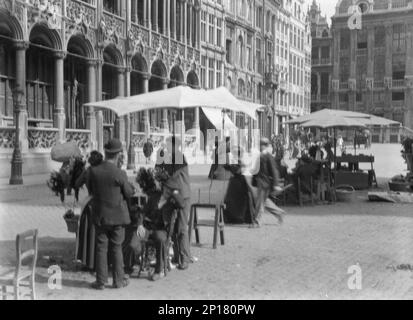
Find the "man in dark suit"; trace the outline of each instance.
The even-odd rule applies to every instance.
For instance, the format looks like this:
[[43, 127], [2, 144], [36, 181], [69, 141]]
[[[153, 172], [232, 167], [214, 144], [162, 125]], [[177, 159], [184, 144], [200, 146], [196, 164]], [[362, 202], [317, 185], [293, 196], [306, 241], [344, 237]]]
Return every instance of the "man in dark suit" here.
[[128, 181], [126, 173], [117, 166], [120, 154], [122, 151], [122, 144], [118, 139], [112, 139], [105, 146], [105, 160], [99, 165], [90, 169], [90, 191], [93, 197], [93, 219], [96, 229], [96, 282], [92, 284], [92, 287], [98, 290], [103, 290], [107, 281], [108, 273], [108, 266], [107, 255], [109, 250], [112, 265], [113, 283], [113, 288], [120, 288], [128, 286], [128, 281], [124, 276], [122, 246], [125, 236], [125, 226], [131, 224], [127, 201], [134, 193], [134, 188]]
[[281, 224], [283, 221], [283, 217], [284, 211], [277, 207], [273, 201], [271, 201], [270, 196], [273, 191], [280, 192], [282, 189], [278, 186], [279, 180], [279, 174], [276, 165], [275, 160], [272, 156], [272, 149], [270, 141], [266, 138], [262, 138], [260, 143], [261, 151], [258, 172], [254, 177], [254, 183], [258, 190], [257, 199], [256, 201], [254, 225], [259, 227], [260, 223], [260, 220], [264, 210], [275, 216]]

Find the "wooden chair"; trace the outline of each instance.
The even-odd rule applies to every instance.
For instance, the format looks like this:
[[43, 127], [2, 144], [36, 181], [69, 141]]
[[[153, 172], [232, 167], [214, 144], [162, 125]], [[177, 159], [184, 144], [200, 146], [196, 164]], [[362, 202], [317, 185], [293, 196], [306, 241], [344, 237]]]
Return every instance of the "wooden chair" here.
[[[214, 227], [213, 238], [213, 249], [217, 249], [218, 235], [219, 231], [221, 245], [225, 245], [224, 229], [225, 225], [224, 220], [224, 216], [225, 204], [218, 205], [210, 204], [195, 204], [191, 206], [189, 225], [189, 240], [191, 243], [192, 234], [192, 230], [195, 230], [196, 243], [200, 245], [200, 234], [199, 227]], [[214, 220], [199, 220], [197, 209], [211, 209], [215, 210], [215, 215]]]
[[[16, 236], [16, 266], [14, 271], [10, 270], [0, 275], [0, 279], [1, 295], [3, 299], [7, 299], [7, 296], [14, 296], [14, 300], [19, 300], [22, 295], [20, 291], [20, 287], [27, 287], [31, 290], [30, 296], [32, 300], [36, 300], [35, 287], [35, 271], [38, 253], [38, 230], [31, 230], [18, 235]], [[32, 248], [28, 250], [23, 251], [23, 245], [27, 239], [32, 239]], [[23, 265], [24, 261], [31, 258], [31, 263], [27, 266]], [[15, 292], [11, 293], [7, 292], [7, 287], [13, 287]]]

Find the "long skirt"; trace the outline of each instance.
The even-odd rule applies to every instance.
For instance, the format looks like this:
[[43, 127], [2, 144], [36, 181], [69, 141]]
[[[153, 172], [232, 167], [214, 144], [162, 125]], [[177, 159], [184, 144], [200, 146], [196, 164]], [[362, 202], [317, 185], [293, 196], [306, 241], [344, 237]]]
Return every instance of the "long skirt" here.
[[79, 232], [78, 237], [78, 250], [77, 259], [81, 261], [84, 266], [85, 267], [91, 270], [95, 270], [95, 265], [96, 243], [95, 238], [96, 236], [95, 227], [92, 221], [92, 209], [90, 203], [85, 206], [80, 218]]
[[252, 223], [252, 218], [255, 214], [253, 195], [247, 181], [243, 175], [234, 175], [230, 180], [228, 186], [227, 193], [225, 199], [226, 209], [224, 213], [224, 219], [226, 223], [242, 224], [245, 223]]

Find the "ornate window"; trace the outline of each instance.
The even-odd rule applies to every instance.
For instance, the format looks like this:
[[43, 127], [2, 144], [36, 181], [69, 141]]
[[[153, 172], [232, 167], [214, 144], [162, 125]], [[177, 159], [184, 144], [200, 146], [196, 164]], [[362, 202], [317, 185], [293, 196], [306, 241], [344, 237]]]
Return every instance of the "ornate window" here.
[[13, 99], [14, 73], [13, 66], [15, 66], [15, 55], [13, 50], [8, 49], [11, 47], [9, 43], [4, 42], [0, 42], [0, 115], [9, 117], [13, 117]]
[[244, 58], [245, 60], [244, 53], [244, 44], [242, 36], [239, 36], [238, 39], [237, 48], [238, 46], [238, 55], [239, 59], [238, 62], [240, 67], [243, 68], [244, 66]]
[[393, 49], [405, 49], [406, 45], [406, 34], [405, 25], [403, 24], [397, 24], [393, 25]]
[[110, 13], [117, 15], [121, 15], [121, 1], [117, 0], [103, 0], [103, 6], [104, 10]]

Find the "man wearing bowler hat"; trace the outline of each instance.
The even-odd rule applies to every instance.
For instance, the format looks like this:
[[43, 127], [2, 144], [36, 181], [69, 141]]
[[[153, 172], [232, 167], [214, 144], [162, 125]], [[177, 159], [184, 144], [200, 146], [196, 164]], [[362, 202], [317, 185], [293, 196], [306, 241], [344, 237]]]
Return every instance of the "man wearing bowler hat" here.
[[112, 265], [113, 283], [113, 288], [122, 288], [128, 286], [128, 281], [124, 276], [122, 246], [125, 236], [125, 226], [131, 223], [128, 209], [127, 200], [133, 196], [134, 192], [134, 188], [128, 181], [126, 173], [117, 167], [120, 154], [122, 151], [122, 143], [117, 139], [112, 139], [105, 146], [105, 160], [99, 165], [90, 169], [90, 183], [91, 193], [93, 197], [93, 221], [96, 227], [96, 281], [92, 285], [93, 289], [103, 290], [107, 281], [108, 275], [108, 260], [107, 262], [108, 250]]

